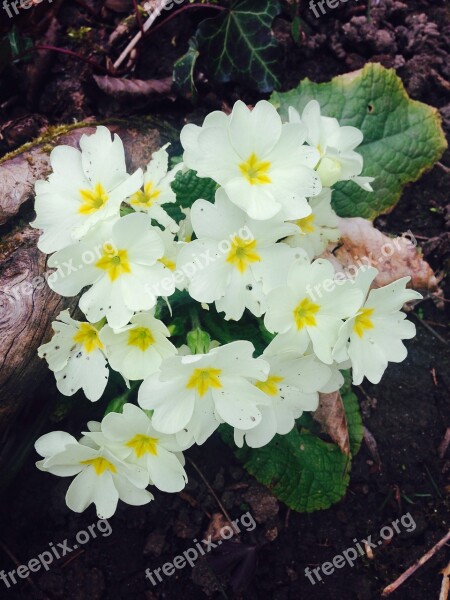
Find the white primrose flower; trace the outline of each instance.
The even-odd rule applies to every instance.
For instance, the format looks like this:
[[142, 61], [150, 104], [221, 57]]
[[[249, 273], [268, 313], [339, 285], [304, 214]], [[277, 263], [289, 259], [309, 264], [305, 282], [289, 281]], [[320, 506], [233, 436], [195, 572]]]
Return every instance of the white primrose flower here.
[[265, 317], [265, 326], [272, 333], [276, 332], [280, 334], [279, 341], [285, 344], [286, 349], [296, 350], [303, 354], [311, 341], [314, 353], [323, 362], [329, 364], [333, 362], [332, 353], [343, 319], [355, 315], [362, 301], [363, 293], [352, 281], [335, 272], [332, 264], [324, 259], [318, 259], [310, 265], [295, 263], [290, 267], [286, 286], [275, 289], [269, 295], [267, 301], [267, 311]]
[[309, 201], [312, 211], [310, 216], [294, 221], [301, 231], [287, 238], [285, 242], [292, 247], [299, 247], [304, 249], [311, 260], [316, 257], [320, 256], [327, 247], [329, 242], [335, 242], [339, 240], [340, 234], [338, 227], [338, 219], [336, 214], [331, 206], [331, 189], [325, 187], [320, 194]]
[[176, 436], [186, 448], [189, 440], [194, 439], [197, 444], [203, 444], [221, 422], [226, 422], [235, 427], [246, 430], [256, 426], [261, 420], [260, 405], [271, 403], [266, 395], [249, 381], [261, 381], [266, 379], [269, 371], [269, 365], [265, 360], [253, 358], [254, 346], [248, 341], [236, 341], [213, 349], [206, 354], [178, 356], [167, 359], [162, 363], [160, 372], [146, 378], [139, 389], [138, 402], [142, 408], [154, 410], [152, 424], [159, 431], [166, 433], [182, 433]]
[[38, 180], [35, 185], [35, 209], [37, 216], [31, 226], [43, 230], [37, 245], [42, 252], [49, 253], [60, 250], [80, 239], [98, 222], [119, 215], [121, 202], [141, 188], [143, 177], [142, 169], [138, 169], [132, 176], [127, 175], [123, 143], [116, 133], [112, 141], [110, 131], [106, 127], [100, 126], [93, 135], [83, 135], [79, 142], [81, 151], [65, 145], [58, 146], [51, 152], [50, 159], [52, 172], [47, 180]]
[[184, 149], [184, 164], [197, 172], [200, 177], [210, 177], [225, 189], [231, 201], [247, 213], [250, 218], [257, 220], [268, 219], [281, 212], [285, 219], [305, 218], [311, 211], [305, 198], [319, 194], [321, 187], [320, 179], [314, 169], [320, 157], [318, 150], [304, 145], [305, 129], [301, 123], [283, 124], [275, 108], [268, 101], [259, 101], [251, 111], [242, 101], [236, 101], [230, 116], [218, 111], [207, 116], [202, 127], [191, 124], [185, 126], [181, 132], [180, 138]]
[[160, 260], [164, 253], [164, 245], [159, 229], [150, 225], [150, 217], [141, 213], [132, 213], [121, 218], [100, 224], [81, 241], [52, 255], [48, 262], [49, 267], [59, 269], [48, 278], [51, 289], [64, 296], [75, 296], [87, 285], [93, 286], [81, 296], [79, 306], [90, 322], [96, 322], [106, 317], [110, 326], [114, 328], [120, 328], [127, 325], [134, 312], [149, 310], [154, 307], [158, 296], [170, 296], [175, 290], [173, 274]]
[[353, 378], [353, 383], [359, 386], [365, 376], [371, 383], [378, 384], [389, 362], [400, 363], [407, 357], [407, 350], [401, 340], [414, 338], [416, 330], [415, 325], [406, 319], [406, 314], [400, 311], [405, 302], [423, 298], [421, 294], [405, 287], [411, 278], [406, 276], [386, 286], [369, 291], [370, 286], [378, 273], [377, 269], [370, 267], [360, 269], [355, 279], [355, 286], [362, 290], [364, 296], [356, 315], [349, 319], [341, 328], [333, 355], [338, 362], [349, 358], [351, 362]]
[[123, 457], [126, 462], [140, 466], [148, 473], [147, 484], [155, 485], [159, 490], [166, 492], [177, 492], [183, 489], [187, 481], [187, 476], [183, 467], [184, 461], [181, 453], [182, 449], [173, 435], [168, 435], [157, 431], [153, 426], [151, 420], [142, 409], [132, 404], [128, 403], [123, 406], [123, 413], [110, 413], [105, 416], [101, 424], [101, 433], [86, 433], [85, 435], [100, 443], [110, 446]]
[[278, 344], [271, 342], [261, 357], [270, 364], [270, 370], [268, 378], [264, 381], [255, 382], [256, 387], [266, 394], [270, 400], [270, 404], [260, 407], [262, 418], [260, 423], [255, 427], [246, 431], [239, 429], [234, 429], [234, 439], [237, 446], [242, 448], [244, 439], [249, 446], [257, 448], [268, 444], [276, 434], [284, 435], [290, 432], [295, 425], [295, 420], [301, 416], [304, 411], [313, 411], [317, 409], [319, 400], [318, 390], [331, 378], [331, 369], [326, 365], [318, 361], [314, 355], [302, 356], [294, 352], [279, 352]]
[[264, 221], [253, 221], [241, 210], [229, 202], [224, 189], [219, 189], [216, 194], [215, 204], [199, 199], [192, 205], [191, 216], [194, 231], [198, 239], [184, 246], [179, 253], [177, 266], [188, 278], [188, 291], [192, 298], [202, 303], [211, 303], [215, 301], [217, 310], [225, 312], [225, 319], [240, 320], [246, 307], [256, 316], [261, 316], [265, 311], [267, 293], [285, 282], [289, 265], [297, 258], [309, 263], [305, 252], [276, 242], [281, 238], [299, 231], [296, 225], [284, 222], [279, 215]]
[[52, 323], [52, 327], [55, 332], [51, 341], [39, 347], [38, 352], [39, 357], [47, 360], [50, 369], [54, 372], [58, 391], [69, 397], [82, 388], [88, 400], [96, 401], [102, 396], [108, 380], [109, 372], [102, 342], [99, 337], [99, 332], [95, 326], [89, 323], [76, 321], [70, 317], [69, 311], [65, 310], [58, 315], [57, 320]]
[[111, 367], [125, 378], [129, 380], [141, 380], [158, 370], [163, 359], [176, 354], [176, 347], [167, 339], [170, 335], [169, 331], [162, 321], [155, 318], [153, 312], [148, 312], [135, 314], [131, 319], [131, 323], [122, 328], [114, 329], [107, 325], [100, 330], [100, 339], [104, 346]]
[[315, 100], [311, 100], [304, 108], [301, 119], [298, 112], [293, 107], [289, 107], [289, 123], [302, 123], [307, 129], [306, 142], [320, 152], [320, 161], [316, 167], [323, 186], [330, 187], [339, 181], [352, 180], [367, 191], [373, 191], [370, 185], [374, 178], [360, 176], [363, 168], [363, 157], [354, 150], [363, 142], [363, 133], [358, 129], [351, 126], [340, 126], [338, 119], [322, 116], [319, 103]]
[[128, 464], [120, 457], [107, 448], [92, 447], [80, 443], [72, 436], [62, 431], [56, 431], [45, 435], [38, 439], [35, 444], [36, 450], [44, 459], [35, 463], [39, 469], [61, 477], [76, 476], [67, 490], [66, 499], [67, 506], [72, 510], [78, 513], [83, 512], [92, 502], [96, 505], [98, 518], [108, 519], [115, 513], [119, 499], [131, 505], [138, 506], [146, 504], [153, 499], [153, 495], [144, 489], [148, 486], [148, 473], [145, 468], [135, 464]]
[[169, 216], [162, 206], [163, 204], [176, 202], [176, 196], [171, 187], [171, 184], [175, 178], [178, 171], [183, 168], [183, 164], [178, 165], [172, 170], [168, 171], [168, 162], [169, 158], [166, 149], [170, 144], [167, 144], [159, 150], [152, 154], [152, 158], [148, 165], [144, 174], [144, 182], [143, 189], [138, 191], [132, 196], [127, 201], [134, 210], [145, 212], [162, 226], [169, 229], [172, 233], [176, 233], [179, 228], [178, 224]]

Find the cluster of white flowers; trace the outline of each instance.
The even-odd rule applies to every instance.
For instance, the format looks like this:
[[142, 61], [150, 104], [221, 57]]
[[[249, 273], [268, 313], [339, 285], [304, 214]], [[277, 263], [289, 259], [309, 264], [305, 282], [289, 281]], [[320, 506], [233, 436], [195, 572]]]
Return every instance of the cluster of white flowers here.
[[[35, 447], [43, 459], [37, 466], [59, 476], [76, 476], [67, 493], [67, 506], [81, 512], [93, 501], [103, 519], [113, 515], [119, 499], [136, 506], [150, 501], [153, 497], [146, 489], [149, 484], [169, 493], [181, 490], [186, 482], [182, 452], [194, 444], [203, 444], [223, 422], [233, 427], [236, 445], [265, 446], [276, 434], [287, 435], [303, 412], [317, 409], [320, 393], [338, 390], [344, 381], [340, 369], [351, 367], [355, 384], [365, 377], [377, 384], [389, 362], [401, 362], [407, 354], [402, 340], [413, 337], [416, 330], [401, 311], [403, 304], [421, 296], [406, 288], [408, 277], [380, 289], [368, 290], [377, 272], [374, 268], [360, 269], [354, 280], [336, 272], [330, 262], [319, 257], [329, 243], [338, 241], [337, 217], [331, 206], [333, 184], [350, 179], [369, 192], [372, 178], [362, 177], [363, 159], [355, 150], [362, 141], [361, 131], [320, 115], [319, 103], [311, 101], [300, 115], [292, 108], [285, 124], [271, 104], [261, 100], [252, 111], [237, 101], [230, 116], [218, 111], [207, 116], [202, 126], [188, 125], [182, 129], [183, 162], [170, 171], [166, 146], [154, 153], [146, 171], [127, 174], [123, 144], [104, 127], [98, 127], [95, 134], [81, 137], [80, 151], [62, 145], [51, 152], [52, 175], [36, 184], [36, 219], [32, 225], [42, 230], [38, 248], [52, 254], [47, 263], [56, 270], [49, 278], [49, 286], [64, 297], [82, 294], [78, 305], [87, 321], [75, 320], [64, 310], [53, 324], [54, 338], [39, 348], [39, 355], [47, 360], [62, 394], [71, 395], [82, 389], [89, 400], [99, 401], [105, 390], [111, 368], [120, 374], [128, 386], [130, 380], [141, 381], [137, 406], [125, 403], [122, 413], [109, 413], [101, 423], [91, 423], [80, 442], [65, 432], [52, 432], [40, 438]], [[202, 345], [176, 347], [169, 340], [171, 327], [157, 318], [157, 306], [168, 304], [176, 291], [189, 295], [205, 311], [212, 302], [225, 320], [240, 321], [246, 309], [275, 337], [258, 358], [252, 343], [238, 339], [223, 345], [211, 343], [205, 332]], [[163, 206], [177, 201], [171, 186], [178, 172], [191, 168], [218, 185], [214, 203], [197, 198], [181, 223], [174, 222]]]

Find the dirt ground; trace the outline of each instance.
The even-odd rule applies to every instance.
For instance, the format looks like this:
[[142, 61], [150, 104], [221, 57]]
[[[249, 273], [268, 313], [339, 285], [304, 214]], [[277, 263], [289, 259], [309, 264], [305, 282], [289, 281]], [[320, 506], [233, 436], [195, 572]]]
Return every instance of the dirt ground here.
[[[362, 406], [364, 424], [376, 440], [381, 466], [365, 443], [354, 460], [349, 488], [345, 499], [328, 510], [312, 514], [293, 514], [241, 468], [230, 449], [217, 436], [187, 453], [233, 520], [249, 510], [258, 524], [253, 531], [243, 531], [228, 561], [222, 548], [199, 560], [194, 570], [187, 566], [154, 587], [145, 576], [144, 569], [154, 570], [192, 546], [194, 539], [204, 538], [214, 515], [222, 510], [192, 463], [187, 464], [189, 482], [183, 494], [156, 493], [155, 501], [141, 508], [122, 505], [110, 522], [113, 532], [107, 537], [99, 536], [53, 564], [50, 569], [7, 589], [0, 580], [0, 599], [100, 600], [220, 598], [330, 600], [370, 600], [380, 598], [382, 590], [449, 531], [450, 454], [439, 456], [438, 448], [450, 423], [450, 351], [448, 345], [448, 314], [428, 298], [410, 316], [417, 326], [417, 337], [407, 343], [409, 358], [400, 365], [390, 365], [380, 385], [355, 389]], [[450, 131], [450, 7], [446, 1], [419, 0], [402, 3], [395, 0], [373, 0], [369, 21], [366, 4], [350, 1], [317, 20], [308, 8], [308, 2], [302, 3], [301, 15], [305, 22], [300, 45], [291, 40], [289, 21], [282, 16], [275, 21], [275, 31], [284, 48], [283, 90], [291, 89], [305, 76], [319, 82], [375, 61], [396, 69], [411, 96], [440, 109], [447, 135]], [[184, 121], [197, 119], [211, 110], [231, 105], [238, 97], [251, 104], [262, 96], [231, 83], [220, 87], [202, 79], [197, 108], [176, 97], [125, 100], [100, 92], [92, 78], [92, 68], [68, 55], [50, 53], [25, 65], [16, 65], [0, 73], [0, 152], [7, 152], [32, 138], [49, 124], [69, 123], [78, 118], [158, 114], [180, 127]], [[72, 546], [77, 532], [97, 522], [93, 506], [80, 516], [68, 511], [63, 498], [69, 482], [40, 472], [33, 466], [36, 457], [32, 451], [0, 499], [0, 568], [8, 572], [66, 538]], [[377, 227], [393, 235], [411, 230], [420, 242], [425, 256], [439, 275], [448, 272], [450, 236], [450, 154], [447, 150], [439, 166], [408, 188], [392, 214], [378, 218]], [[133, 77], [147, 79], [169, 77], [174, 60], [182, 54], [200, 16], [188, 10], [143, 41]], [[33, 20], [23, 23], [24, 30], [49, 44], [77, 49], [77, 42], [68, 36], [69, 29], [89, 25], [96, 34], [88, 43], [104, 45], [119, 16], [104, 8], [101, 18], [95, 17], [80, 3], [62, 2], [56, 19], [39, 28]], [[417, 525], [413, 532], [403, 531], [377, 547], [372, 557], [364, 556], [313, 585], [305, 575], [305, 567], [313, 569], [370, 535], [378, 542], [380, 529], [409, 512]], [[439, 573], [450, 559], [447, 545], [390, 596], [395, 600], [438, 600], [442, 577]], [[79, 398], [78, 408], [56, 426], [77, 433], [84, 425], [83, 411], [100, 418], [102, 409]], [[55, 392], [51, 376], [33, 403], [36, 411], [48, 404]], [[448, 281], [442, 283], [447, 309], [450, 292]], [[41, 433], [55, 429], [54, 422], [44, 421]], [[232, 588], [239, 583], [246, 586], [241, 592]]]

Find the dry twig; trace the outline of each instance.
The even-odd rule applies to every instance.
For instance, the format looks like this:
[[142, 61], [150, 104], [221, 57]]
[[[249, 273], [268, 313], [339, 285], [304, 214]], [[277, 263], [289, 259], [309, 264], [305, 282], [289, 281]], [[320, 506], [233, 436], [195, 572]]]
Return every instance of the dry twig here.
[[384, 597], [388, 596], [404, 583], [408, 578], [412, 575], [441, 549], [450, 539], [450, 530], [443, 538], [424, 555], [419, 559], [391, 584], [384, 588], [382, 595]]

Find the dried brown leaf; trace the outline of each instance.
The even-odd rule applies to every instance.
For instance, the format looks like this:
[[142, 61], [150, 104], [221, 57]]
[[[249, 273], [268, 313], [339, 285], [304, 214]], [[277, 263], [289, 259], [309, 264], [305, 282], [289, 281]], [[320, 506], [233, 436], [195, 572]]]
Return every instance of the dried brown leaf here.
[[436, 291], [438, 287], [438, 281], [432, 269], [424, 259], [417, 246], [417, 242], [410, 232], [406, 235], [390, 238], [375, 228], [370, 221], [360, 218], [339, 219], [339, 227], [342, 237], [338, 247], [334, 251], [331, 247], [324, 253], [324, 257], [330, 259], [339, 271], [345, 271], [363, 265], [375, 267], [380, 271], [375, 280], [376, 287], [384, 286], [402, 277], [411, 276], [411, 288], [427, 291]]
[[347, 420], [341, 396], [338, 390], [331, 393], [319, 393], [319, 406], [313, 415], [314, 419], [321, 425], [323, 429], [338, 446], [348, 457], [350, 453], [350, 444]]

